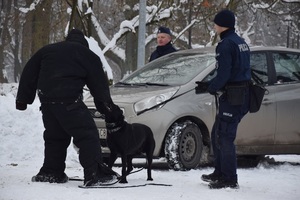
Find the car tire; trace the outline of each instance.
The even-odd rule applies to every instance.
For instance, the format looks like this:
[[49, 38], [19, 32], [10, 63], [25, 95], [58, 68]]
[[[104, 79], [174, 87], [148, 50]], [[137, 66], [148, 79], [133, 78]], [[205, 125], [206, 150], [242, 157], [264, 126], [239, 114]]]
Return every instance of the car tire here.
[[199, 165], [203, 148], [202, 135], [200, 130], [198, 126], [194, 123], [188, 120], [181, 123], [175, 123], [169, 130], [166, 137], [165, 142], [165, 156], [167, 160], [168, 164], [171, 169], [178, 170], [187, 170], [195, 168]]

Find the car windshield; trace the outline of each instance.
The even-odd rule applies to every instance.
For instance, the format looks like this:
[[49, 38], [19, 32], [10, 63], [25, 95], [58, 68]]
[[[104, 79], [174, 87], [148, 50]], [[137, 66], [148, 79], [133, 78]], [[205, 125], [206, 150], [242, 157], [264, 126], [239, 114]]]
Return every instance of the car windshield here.
[[188, 55], [174, 54], [172, 55], [152, 62], [148, 64], [142, 69], [137, 71], [118, 84], [127, 85], [158, 85], [163, 86], [172, 85], [181, 85], [186, 83], [190, 81], [202, 71], [216, 61], [214, 54], [192, 54]]

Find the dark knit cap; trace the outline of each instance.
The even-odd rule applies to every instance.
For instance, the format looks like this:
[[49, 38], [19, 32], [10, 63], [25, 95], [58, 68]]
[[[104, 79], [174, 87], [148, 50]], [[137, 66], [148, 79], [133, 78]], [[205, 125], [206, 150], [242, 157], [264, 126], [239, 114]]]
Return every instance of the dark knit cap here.
[[163, 26], [159, 27], [158, 32], [159, 33], [165, 33], [171, 35], [171, 32], [169, 28], [165, 27], [161, 27]]
[[214, 23], [218, 25], [219, 26], [223, 27], [234, 28], [235, 24], [235, 17], [234, 13], [228, 10], [223, 10], [221, 11], [216, 15], [214, 19]]
[[72, 29], [69, 33], [67, 37], [66, 36], [66, 41], [76, 42], [80, 43], [85, 46], [89, 48], [88, 42], [87, 41], [84, 36], [83, 32], [77, 29]]

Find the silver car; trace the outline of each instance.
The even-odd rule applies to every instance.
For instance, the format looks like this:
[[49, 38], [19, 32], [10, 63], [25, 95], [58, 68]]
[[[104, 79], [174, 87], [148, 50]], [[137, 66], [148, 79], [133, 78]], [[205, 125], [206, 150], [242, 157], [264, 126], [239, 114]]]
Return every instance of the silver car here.
[[[216, 114], [215, 97], [207, 93], [195, 94], [195, 81], [208, 81], [215, 76], [215, 48], [200, 48], [202, 49], [183, 50], [165, 56], [149, 63], [114, 85], [110, 87], [113, 100], [123, 110], [127, 123], [142, 123], [147, 125], [152, 129], [156, 143], [154, 156], [166, 158], [170, 168], [180, 170], [194, 168], [206, 161], [210, 152], [210, 134]], [[254, 82], [264, 85], [267, 90], [260, 110], [256, 113], [247, 114], [240, 123], [236, 140], [237, 155], [246, 155], [287, 154], [300, 154], [300, 50], [277, 47], [252, 47], [251, 55], [252, 78]], [[88, 97], [85, 102], [95, 120], [98, 129], [103, 152], [109, 153], [106, 143], [106, 132], [104, 118], [95, 108], [92, 97]]]

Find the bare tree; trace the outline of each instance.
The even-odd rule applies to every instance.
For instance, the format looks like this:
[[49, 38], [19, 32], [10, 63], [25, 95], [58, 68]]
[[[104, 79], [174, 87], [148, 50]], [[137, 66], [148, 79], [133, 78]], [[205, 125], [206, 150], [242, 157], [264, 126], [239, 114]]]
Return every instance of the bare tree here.
[[[17, 82], [23, 66], [36, 50], [47, 44], [63, 40], [69, 29], [74, 27], [83, 30], [87, 36], [91, 36], [97, 40], [99, 45], [103, 50], [116, 76], [120, 79], [123, 75], [136, 69], [138, 18], [138, 0], [99, 0], [95, 1], [89, 0], [84, 1], [70, 0], [0, 0], [0, 51], [4, 52], [0, 56], [0, 82]], [[170, 28], [174, 36], [174, 45], [179, 49], [195, 48], [201, 46], [215, 45], [218, 39], [213, 30], [213, 18], [219, 10], [226, 8], [234, 11], [237, 17], [236, 30], [250, 45], [287, 46], [299, 48], [300, 4], [298, 0], [291, 1], [279, 0], [231, 0], [227, 1], [219, 0], [196, 0], [180, 1], [168, 0], [164, 1], [147, 0], [146, 59], [156, 46], [156, 33], [158, 26], [166, 26]], [[131, 27], [123, 27], [126, 23]], [[76, 5], [79, 1], [83, 5]]]
[[4, 54], [5, 48], [5, 47], [9, 41], [7, 38], [8, 32], [8, 24], [9, 18], [7, 13], [9, 13], [11, 9], [12, 4], [11, 0], [5, 1], [2, 0], [0, 10], [1, 8], [0, 25], [0, 52], [3, 52], [1, 53], [0, 54], [0, 83], [5, 83], [7, 82], [7, 78], [5, 77], [3, 73], [5, 69], [4, 61], [4, 57], [5, 53]]

